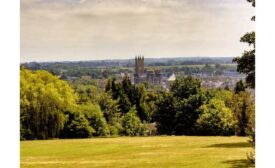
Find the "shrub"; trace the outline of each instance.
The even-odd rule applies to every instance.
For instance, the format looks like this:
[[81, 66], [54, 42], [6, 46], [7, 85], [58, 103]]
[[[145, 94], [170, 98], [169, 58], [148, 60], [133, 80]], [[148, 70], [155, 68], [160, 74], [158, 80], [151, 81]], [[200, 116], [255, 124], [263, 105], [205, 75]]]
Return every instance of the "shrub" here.
[[146, 135], [153, 136], [157, 135], [157, 132], [156, 123], [147, 123], [149, 124], [144, 124], [146, 129]]

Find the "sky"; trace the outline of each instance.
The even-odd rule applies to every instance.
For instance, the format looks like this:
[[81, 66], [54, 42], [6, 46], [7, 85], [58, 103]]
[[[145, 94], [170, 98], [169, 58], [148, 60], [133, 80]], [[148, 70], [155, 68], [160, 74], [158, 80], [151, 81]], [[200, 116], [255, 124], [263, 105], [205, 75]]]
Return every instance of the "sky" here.
[[249, 19], [254, 15], [255, 11], [251, 4], [244, 0], [21, 0], [20, 29], [20, 62], [26, 62], [35, 61], [39, 62], [46, 61], [68, 61], [89, 60], [120, 59], [133, 58], [137, 55], [142, 55], [146, 58], [201, 56], [221, 57], [226, 56], [237, 56], [241, 55], [244, 49], [247, 49], [247, 44], [240, 42], [240, 37], [247, 32], [254, 30], [254, 23]]

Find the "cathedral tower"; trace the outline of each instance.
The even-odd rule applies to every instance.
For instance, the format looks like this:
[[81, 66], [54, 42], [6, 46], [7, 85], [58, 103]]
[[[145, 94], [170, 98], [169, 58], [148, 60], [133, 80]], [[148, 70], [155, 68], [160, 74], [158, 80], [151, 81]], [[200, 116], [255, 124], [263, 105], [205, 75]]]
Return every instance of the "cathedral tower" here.
[[140, 76], [141, 75], [145, 74], [144, 73], [144, 57], [142, 56], [136, 56], [135, 59], [135, 74]]

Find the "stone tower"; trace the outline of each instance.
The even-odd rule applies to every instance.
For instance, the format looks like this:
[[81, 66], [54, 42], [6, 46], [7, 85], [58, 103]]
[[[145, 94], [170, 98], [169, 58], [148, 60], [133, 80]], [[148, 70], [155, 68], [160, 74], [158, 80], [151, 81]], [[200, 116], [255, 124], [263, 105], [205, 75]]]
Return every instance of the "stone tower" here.
[[135, 74], [139, 76], [143, 75], [144, 73], [144, 57], [142, 56], [136, 56], [135, 59]]

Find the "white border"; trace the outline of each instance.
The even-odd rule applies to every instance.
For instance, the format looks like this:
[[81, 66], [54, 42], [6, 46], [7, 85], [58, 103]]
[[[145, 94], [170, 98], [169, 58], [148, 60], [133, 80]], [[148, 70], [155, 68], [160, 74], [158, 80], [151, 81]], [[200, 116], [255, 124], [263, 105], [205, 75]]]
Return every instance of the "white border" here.
[[269, 167], [275, 167], [275, 162], [274, 158], [275, 154], [275, 102], [274, 84], [275, 74], [274, 66], [275, 68], [275, 32], [274, 15], [275, 7], [275, 0], [264, 0], [266, 1], [257, 0], [256, 3], [256, 167], [262, 168]]
[[[20, 7], [19, 0], [0, 1], [0, 59], [0, 76], [1, 80], [0, 85], [0, 100], [1, 104], [0, 119], [0, 167], [19, 167], [19, 151], [20, 147], [19, 136], [19, 57], [19, 45], [20, 29], [19, 25]], [[256, 167], [275, 167], [275, 159], [274, 161], [275, 151], [275, 96], [274, 90], [275, 84], [274, 80], [275, 78], [274, 71], [275, 63], [275, 29], [274, 22], [275, 0], [268, 0], [262, 1], [258, 0], [256, 10]]]
[[19, 141], [19, 54], [19, 39], [20, 35], [19, 24], [20, 24], [19, 19], [19, 11], [20, 7], [19, 0], [9, 0], [5, 1], [0, 1], [0, 57], [1, 58], [0, 63], [0, 100], [1, 104], [0, 119], [0, 161], [0, 167], [10, 167], [14, 168], [19, 167], [19, 148], [20, 150]]

